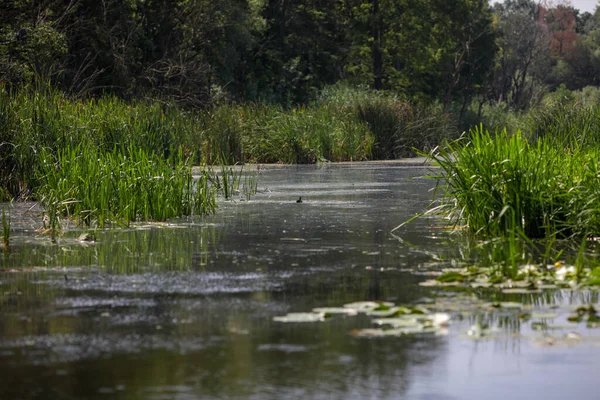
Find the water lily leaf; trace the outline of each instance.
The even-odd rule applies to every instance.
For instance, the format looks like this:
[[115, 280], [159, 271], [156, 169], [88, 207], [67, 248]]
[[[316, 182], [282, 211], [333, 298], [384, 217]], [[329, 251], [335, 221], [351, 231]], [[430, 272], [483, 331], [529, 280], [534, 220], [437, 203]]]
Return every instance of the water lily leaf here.
[[406, 314], [409, 312], [404, 312], [404, 310], [409, 310], [404, 307], [388, 307], [387, 310], [382, 310], [376, 309], [367, 312], [367, 315], [374, 317], [382, 318], [386, 318], [401, 314]]
[[427, 280], [419, 283], [420, 286], [429, 287], [455, 287], [462, 283], [460, 282], [441, 282], [434, 280]]
[[321, 312], [322, 313], [289, 313], [285, 316], [278, 316], [273, 318], [274, 321], [279, 322], [291, 323], [302, 322], [313, 322], [324, 321], [326, 317], [326, 314]]
[[500, 309], [498, 308], [511, 309], [520, 309], [524, 308], [522, 303], [514, 302], [497, 302], [495, 303], [489, 303], [485, 304], [485, 307], [489, 308], [493, 308]]
[[436, 281], [441, 282], [447, 283], [452, 282], [464, 282], [467, 278], [462, 274], [458, 272], [452, 271], [453, 272], [448, 272], [444, 273], [436, 278]]
[[536, 285], [532, 282], [528, 281], [523, 280], [525, 281], [514, 281], [506, 282], [503, 287], [507, 289], [519, 288], [520, 289], [534, 289]]
[[357, 337], [378, 337], [401, 336], [422, 333], [435, 333], [435, 329], [427, 329], [421, 326], [417, 327], [409, 327], [394, 329], [357, 329], [352, 331], [351, 334]]
[[408, 310], [411, 311], [407, 314], [421, 314], [425, 315], [426, 314], [430, 314], [430, 311], [425, 308], [416, 306], [414, 307], [409, 307]]
[[516, 288], [510, 288], [508, 289], [503, 289], [502, 292], [506, 294], [529, 294], [542, 293], [542, 290], [536, 289]]
[[359, 314], [357, 310], [352, 308], [332, 307], [322, 307], [320, 308], [316, 308], [312, 309], [313, 313], [335, 314], [342, 314], [352, 316]]
[[405, 318], [399, 317], [401, 318], [389, 318], [379, 319], [373, 320], [373, 323], [377, 325], [390, 325], [395, 328], [406, 327], [424, 327], [416, 318]]
[[342, 307], [347, 308], [354, 309], [359, 312], [367, 312], [375, 310], [383, 304], [389, 307], [393, 307], [395, 303], [385, 302], [380, 303], [371, 301], [366, 301], [362, 302], [357, 302], [346, 304]]
[[557, 314], [551, 313], [537, 313], [535, 312], [531, 314], [531, 318], [538, 319], [553, 319], [557, 318]]
[[474, 282], [469, 285], [473, 288], [488, 288], [492, 287], [492, 283], [488, 282]]

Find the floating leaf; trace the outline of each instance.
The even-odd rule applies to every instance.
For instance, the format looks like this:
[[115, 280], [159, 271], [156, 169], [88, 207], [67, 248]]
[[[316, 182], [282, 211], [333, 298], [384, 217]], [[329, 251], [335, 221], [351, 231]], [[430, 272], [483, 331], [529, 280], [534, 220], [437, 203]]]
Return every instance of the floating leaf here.
[[312, 309], [313, 313], [335, 314], [342, 314], [350, 316], [353, 316], [358, 314], [357, 310], [352, 308], [332, 307], [324, 307], [320, 308], [316, 308]]
[[387, 310], [382, 310], [376, 309], [367, 312], [368, 315], [373, 317], [384, 318], [391, 317], [400, 314], [406, 314], [409, 312], [404, 312], [404, 310], [409, 310], [404, 307], [388, 307]]
[[289, 313], [285, 316], [278, 316], [273, 318], [274, 321], [279, 322], [293, 323], [300, 322], [313, 322], [324, 321], [326, 317], [326, 314], [322, 312], [318, 313]]
[[502, 292], [506, 294], [533, 294], [542, 293], [542, 290], [536, 289], [516, 288], [511, 288], [509, 289], [503, 289]]
[[416, 318], [406, 318], [399, 317], [401, 318], [391, 318], [377, 319], [372, 322], [378, 325], [390, 325], [395, 328], [406, 327], [424, 327]]
[[531, 318], [538, 319], [553, 319], [557, 318], [557, 314], [551, 313], [535, 313], [535, 312], [531, 314]]
[[346, 304], [342, 307], [346, 308], [353, 309], [359, 312], [368, 312], [372, 311], [376, 309], [382, 305], [389, 307], [393, 307], [394, 305], [393, 303], [385, 302], [380, 303], [376, 302], [368, 301], [362, 302], [357, 302]]
[[489, 303], [484, 306], [494, 308], [498, 309], [499, 308], [510, 309], [520, 309], [524, 308], [522, 303], [514, 302], [497, 302], [495, 303]]
[[458, 272], [452, 271], [453, 272], [448, 272], [444, 273], [436, 278], [436, 281], [445, 283], [454, 282], [464, 282], [466, 279], [465, 275], [462, 274]]
[[400, 336], [423, 333], [435, 333], [435, 329], [429, 329], [422, 326], [412, 326], [410, 327], [394, 329], [357, 329], [352, 331], [351, 334], [358, 337], [379, 337]]

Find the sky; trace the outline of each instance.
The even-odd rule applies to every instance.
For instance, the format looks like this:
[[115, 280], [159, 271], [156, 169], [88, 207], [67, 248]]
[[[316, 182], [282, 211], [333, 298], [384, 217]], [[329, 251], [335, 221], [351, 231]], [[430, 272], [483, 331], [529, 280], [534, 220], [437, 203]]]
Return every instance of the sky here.
[[[586, 12], [594, 13], [596, 6], [600, 0], [570, 0], [570, 2], [574, 8], [579, 9], [581, 13]], [[551, 0], [551, 3], [561, 3], [566, 0]], [[498, 3], [498, 2], [502, 3], [504, 0], [496, 0], [490, 3]]]
[[571, 0], [571, 2], [574, 8], [579, 9], [582, 13], [587, 11], [588, 12], [593, 13], [596, 7], [597, 1], [598, 0]]

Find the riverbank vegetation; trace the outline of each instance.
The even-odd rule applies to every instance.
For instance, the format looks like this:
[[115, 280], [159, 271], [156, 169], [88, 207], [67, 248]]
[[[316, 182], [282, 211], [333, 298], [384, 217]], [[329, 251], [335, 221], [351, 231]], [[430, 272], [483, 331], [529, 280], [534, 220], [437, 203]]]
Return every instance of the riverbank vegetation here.
[[[473, 231], [490, 235], [518, 227], [526, 237], [587, 235], [597, 229], [593, 184], [596, 120], [599, 97], [596, 37], [600, 31], [600, 13], [582, 13], [565, 3], [470, 0], [422, 2], [375, 0], [277, 2], [261, 0], [191, 1], [182, 2], [115, 0], [92, 4], [86, 0], [1, 3], [0, 10], [0, 195], [4, 198], [35, 198], [53, 202], [60, 215], [73, 215], [102, 224], [111, 217], [155, 219], [213, 209], [215, 203], [207, 191], [215, 179], [207, 169], [199, 186], [190, 184], [190, 166], [229, 163], [300, 163], [401, 158], [450, 142], [436, 157], [449, 177], [449, 196], [457, 199], [457, 209]], [[122, 204], [125, 194], [135, 201]], [[156, 198], [140, 193], [151, 189]]]

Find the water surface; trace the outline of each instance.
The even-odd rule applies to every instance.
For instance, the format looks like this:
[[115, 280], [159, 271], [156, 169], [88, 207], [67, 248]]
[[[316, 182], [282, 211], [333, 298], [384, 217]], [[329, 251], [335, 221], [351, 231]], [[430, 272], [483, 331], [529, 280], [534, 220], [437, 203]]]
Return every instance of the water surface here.
[[[356, 338], [351, 331], [372, 326], [366, 316], [333, 318], [319, 323], [285, 324], [272, 321], [275, 316], [363, 300], [386, 300], [401, 304], [431, 301], [433, 297], [455, 296], [417, 285], [429, 277], [410, 271], [425, 271], [457, 251], [439, 221], [419, 220], [398, 231], [398, 238], [389, 234], [392, 228], [426, 208], [431, 200], [434, 181], [419, 178], [429, 172], [427, 168], [395, 163], [366, 163], [262, 168], [258, 194], [247, 201], [243, 198], [221, 203], [217, 215], [207, 218], [192, 218], [132, 228], [99, 231], [94, 245], [77, 242], [80, 231], [70, 227], [55, 245], [34, 231], [41, 223], [40, 211], [31, 204], [19, 204], [12, 210], [13, 232], [10, 254], [1, 256], [0, 291], [0, 399], [506, 399], [534, 399], [598, 399], [595, 388], [600, 364], [596, 331], [577, 324], [568, 329], [585, 338], [572, 346], [541, 346], [529, 322], [502, 313], [454, 314], [447, 336], [423, 335], [388, 338]], [[599, 302], [595, 293], [558, 292], [536, 297], [519, 295], [509, 299], [533, 305], [536, 310], [557, 312], [561, 324], [572, 304]], [[496, 338], [482, 342], [464, 339], [471, 324], [484, 320], [501, 328]], [[487, 300], [498, 298], [496, 294], [483, 292], [468, 295]]]

